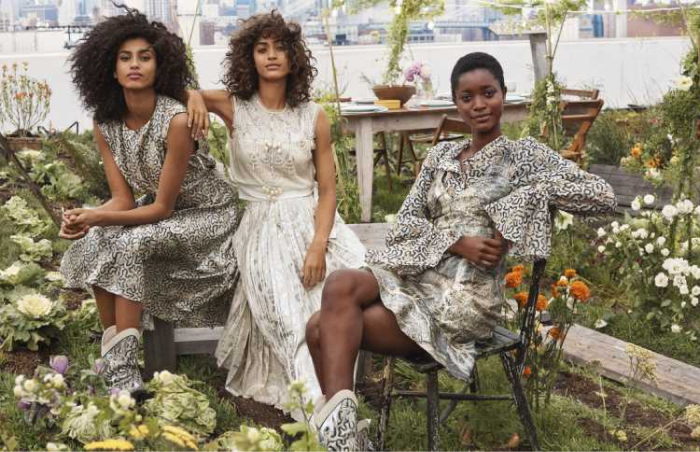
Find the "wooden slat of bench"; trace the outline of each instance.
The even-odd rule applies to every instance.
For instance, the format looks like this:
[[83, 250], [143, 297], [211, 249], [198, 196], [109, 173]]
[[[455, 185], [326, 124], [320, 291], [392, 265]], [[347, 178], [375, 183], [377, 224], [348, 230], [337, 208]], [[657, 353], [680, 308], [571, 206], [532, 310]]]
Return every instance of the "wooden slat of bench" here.
[[655, 205], [656, 209], [672, 201], [673, 191], [671, 187], [656, 187], [638, 174], [632, 173], [623, 168], [610, 165], [592, 164], [589, 169], [590, 173], [598, 175], [609, 183], [614, 190], [621, 210], [627, 210], [630, 206], [632, 201], [638, 196], [648, 194], [654, 194], [657, 198]]

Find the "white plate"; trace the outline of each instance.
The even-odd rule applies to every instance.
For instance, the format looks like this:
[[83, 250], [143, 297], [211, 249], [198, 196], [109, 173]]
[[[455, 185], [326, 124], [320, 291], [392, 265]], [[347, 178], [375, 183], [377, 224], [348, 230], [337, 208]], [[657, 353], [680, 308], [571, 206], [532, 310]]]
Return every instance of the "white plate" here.
[[435, 99], [446, 100], [452, 101], [452, 96], [451, 92], [441, 92], [436, 94]]
[[353, 98], [353, 102], [356, 104], [364, 104], [362, 105], [368, 104], [372, 104], [372, 106], [377, 99], [378, 98], [372, 97], [368, 97], [364, 98]]
[[431, 100], [423, 100], [419, 102], [419, 105], [423, 107], [431, 107], [435, 108], [440, 107], [449, 107], [454, 106], [454, 103], [450, 100], [435, 99]]
[[380, 112], [388, 111], [387, 107], [376, 105], [341, 105], [341, 112], [345, 114], [373, 113]]

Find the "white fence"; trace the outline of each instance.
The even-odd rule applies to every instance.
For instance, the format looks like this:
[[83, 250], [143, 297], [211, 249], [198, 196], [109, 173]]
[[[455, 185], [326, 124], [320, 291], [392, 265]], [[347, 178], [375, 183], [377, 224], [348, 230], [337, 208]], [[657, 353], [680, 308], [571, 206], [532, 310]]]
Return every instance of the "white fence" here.
[[[623, 107], [630, 103], [651, 104], [658, 101], [679, 75], [680, 62], [690, 46], [687, 38], [628, 38], [624, 39], [601, 39], [561, 42], [555, 62], [555, 69], [568, 87], [598, 87], [607, 107]], [[508, 41], [504, 42], [479, 42], [411, 45], [405, 60], [420, 60], [432, 65], [435, 89], [441, 92], [449, 92], [449, 77], [453, 65], [460, 56], [473, 51], [483, 51], [495, 55], [504, 67], [507, 84], [515, 85], [517, 92], [531, 92], [533, 81], [532, 64], [529, 41]], [[49, 81], [53, 91], [51, 110], [48, 120], [52, 126], [61, 129], [78, 120], [82, 128], [91, 127], [89, 114], [83, 109], [70, 82], [67, 59], [68, 52], [57, 53], [0, 55], [0, 65], [25, 61], [29, 63], [31, 75]], [[363, 76], [372, 80], [380, 80], [386, 59], [386, 47], [377, 45], [340, 47], [334, 49], [335, 59], [339, 69], [340, 83], [347, 96], [371, 96], [370, 85], [363, 81]], [[205, 88], [217, 87], [221, 74], [221, 62], [225, 54], [226, 48], [200, 48], [193, 51], [201, 85]], [[331, 88], [332, 82], [329, 52], [327, 47], [314, 47], [313, 51], [319, 71], [317, 86]]]

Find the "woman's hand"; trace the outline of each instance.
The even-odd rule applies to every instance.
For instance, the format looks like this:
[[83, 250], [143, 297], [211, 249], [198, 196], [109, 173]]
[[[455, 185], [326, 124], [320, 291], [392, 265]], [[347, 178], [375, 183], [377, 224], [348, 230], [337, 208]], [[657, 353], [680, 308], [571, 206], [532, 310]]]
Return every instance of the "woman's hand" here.
[[188, 100], [187, 104], [188, 122], [188, 126], [191, 130], [191, 135], [193, 139], [203, 138], [207, 138], [210, 123], [209, 118], [209, 114], [203, 97], [197, 90], [188, 90]]
[[463, 236], [449, 248], [449, 251], [455, 254], [460, 255], [474, 264], [480, 267], [487, 268], [493, 268], [499, 263], [509, 246], [504, 237], [497, 230], [495, 238], [471, 237]]
[[69, 229], [75, 231], [84, 229], [85, 227], [96, 226], [101, 226], [102, 217], [99, 209], [93, 209], [75, 208], [77, 209], [72, 209], [65, 212], [63, 217], [63, 221]]
[[67, 224], [66, 222], [62, 222], [61, 227], [59, 231], [58, 237], [61, 238], [71, 240], [76, 240], [81, 238], [89, 232], [90, 226], [86, 226], [82, 228], [76, 228]]
[[308, 250], [304, 260], [302, 275], [301, 274], [303, 286], [308, 290], [312, 288], [325, 278], [326, 266], [325, 260], [326, 248], [325, 244], [323, 244], [312, 242]]

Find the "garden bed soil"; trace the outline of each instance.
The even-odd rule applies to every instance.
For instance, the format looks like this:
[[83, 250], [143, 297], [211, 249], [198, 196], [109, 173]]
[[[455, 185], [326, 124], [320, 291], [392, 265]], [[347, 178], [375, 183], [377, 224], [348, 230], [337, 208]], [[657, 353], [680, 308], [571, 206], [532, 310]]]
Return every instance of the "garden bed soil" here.
[[48, 358], [48, 352], [45, 348], [41, 348], [40, 351], [33, 351], [20, 348], [21, 349], [16, 349], [11, 352], [5, 352], [0, 354], [0, 370], [17, 375], [23, 374], [26, 375], [33, 375], [37, 367], [43, 362], [47, 362]]
[[[554, 392], [567, 397], [572, 398], [592, 408], [599, 409], [605, 409], [611, 416], [620, 417], [624, 406], [625, 395], [616, 389], [604, 386], [605, 402], [601, 396], [599, 384], [586, 377], [573, 373], [561, 371], [554, 388]], [[672, 422], [673, 418], [651, 407], [645, 407], [636, 402], [630, 402], [626, 408], [625, 421], [628, 426], [637, 426], [652, 429], [657, 429]], [[690, 436], [692, 430], [686, 425], [677, 421], [665, 433], [679, 446], [684, 450], [693, 450], [700, 447], [700, 439], [695, 439]], [[591, 419], [580, 419], [578, 424], [601, 441], [612, 441], [611, 436], [602, 425]], [[629, 447], [634, 445], [643, 439], [627, 429], [628, 442], [619, 444]], [[653, 447], [653, 441], [639, 446], [651, 450], [662, 450]]]

